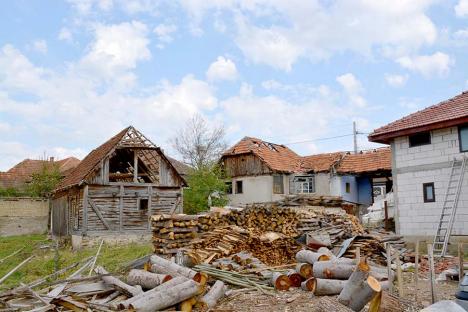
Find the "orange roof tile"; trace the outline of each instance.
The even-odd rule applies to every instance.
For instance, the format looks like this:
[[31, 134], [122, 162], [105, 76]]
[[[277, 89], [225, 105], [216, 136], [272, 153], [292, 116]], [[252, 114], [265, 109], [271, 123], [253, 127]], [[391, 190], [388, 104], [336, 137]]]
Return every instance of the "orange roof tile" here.
[[392, 138], [411, 134], [419, 132], [433, 130], [463, 124], [468, 122], [468, 92], [463, 92], [463, 93], [440, 103], [414, 113], [374, 130], [369, 136], [369, 140], [375, 142], [386, 143], [388, 144]]
[[379, 171], [391, 170], [391, 151], [389, 147], [384, 147], [371, 151], [367, 151], [356, 154], [346, 154], [341, 162], [337, 168], [337, 172], [342, 174], [346, 173], [351, 174], [360, 174]]
[[345, 152], [336, 152], [332, 153], [327, 153], [305, 156], [301, 158], [301, 167], [300, 171], [304, 171], [311, 172], [309, 171], [317, 172], [330, 171], [331, 167], [338, 163], [343, 157], [345, 154]]

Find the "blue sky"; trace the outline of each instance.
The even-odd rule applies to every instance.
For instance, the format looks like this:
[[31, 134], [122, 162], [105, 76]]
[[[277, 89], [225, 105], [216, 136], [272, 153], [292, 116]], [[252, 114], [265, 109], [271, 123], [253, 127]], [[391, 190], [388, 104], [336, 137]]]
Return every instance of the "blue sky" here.
[[[296, 143], [289, 146], [302, 155], [331, 151], [352, 149], [352, 137], [322, 139], [351, 134], [353, 120], [357, 122], [359, 131], [366, 133], [393, 120], [456, 95], [468, 88], [468, 0], [444, 1], [418, 0], [380, 1], [362, 0], [324, 1], [281, 0], [204, 0], [181, 1], [117, 0], [23, 1], [3, 1], [0, 16], [0, 169], [5, 170], [25, 158], [84, 156], [92, 149], [128, 125], [133, 125], [175, 157], [169, 141], [188, 118], [197, 113], [203, 115], [210, 124], [225, 124], [228, 143], [234, 143], [244, 136], [255, 136], [278, 143]], [[378, 146], [367, 142], [366, 135], [359, 135], [359, 147], [364, 150]]]

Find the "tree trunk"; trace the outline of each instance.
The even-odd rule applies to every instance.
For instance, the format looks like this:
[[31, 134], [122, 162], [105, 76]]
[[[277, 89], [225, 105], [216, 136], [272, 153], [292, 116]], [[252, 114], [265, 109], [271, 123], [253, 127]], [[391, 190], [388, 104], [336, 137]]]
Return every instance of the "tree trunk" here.
[[291, 283], [291, 287], [301, 287], [301, 284], [303, 280], [301, 275], [294, 270], [289, 270], [287, 273], [287, 275]]
[[369, 276], [370, 268], [366, 262], [365, 256], [358, 265], [346, 283], [338, 298], [339, 302], [355, 311], [359, 311], [373, 298], [375, 294], [381, 291], [381, 287], [378, 281], [373, 276]]
[[199, 308], [203, 310], [207, 310], [211, 309], [216, 306], [217, 302], [223, 297], [225, 293], [227, 288], [223, 282], [218, 280], [214, 284], [206, 295], [202, 297], [200, 301], [198, 302], [197, 307], [199, 304]]
[[321, 295], [339, 295], [342, 290], [346, 282], [345, 280], [322, 279], [321, 279], [317, 278], [315, 280], [315, 284], [314, 295], [320, 296]]
[[274, 272], [272, 275], [271, 283], [277, 290], [284, 291], [288, 291], [291, 286], [291, 282], [287, 276], [278, 272]]
[[129, 309], [133, 309], [140, 312], [148, 312], [159, 311], [166, 308], [174, 305], [192, 297], [200, 293], [202, 286], [198, 283], [192, 280], [189, 280], [170, 288], [159, 291], [150, 291], [146, 293], [137, 300], [133, 302], [129, 305]]
[[[114, 286], [114, 287], [122, 293], [126, 295], [131, 297], [136, 296], [141, 293], [143, 292], [141, 287], [139, 286], [131, 286], [112, 276], [103, 276], [102, 279], [106, 284]], [[98, 274], [109, 274], [103, 267], [99, 266], [97, 266], [94, 271]]]
[[154, 255], [150, 257], [151, 264], [152, 262], [151, 271], [156, 273], [173, 275], [182, 276], [187, 278], [192, 279], [197, 282], [204, 284], [203, 281], [205, 281], [202, 274], [191, 269], [186, 267], [181, 266], [175, 263], [160, 257]]
[[302, 290], [308, 291], [312, 291], [313, 292], [315, 288], [315, 279], [316, 278], [312, 277], [308, 279], [307, 280], [302, 282], [301, 285]]
[[313, 252], [309, 250], [300, 250], [300, 251], [296, 253], [296, 258], [297, 262], [304, 263], [308, 263], [313, 265], [316, 262], [321, 261], [325, 261], [330, 260], [330, 257], [324, 254]]
[[181, 276], [178, 276], [146, 292], [140, 294], [134, 297], [128, 299], [119, 303], [119, 305], [118, 305], [121, 310], [129, 308], [130, 304], [140, 299], [145, 296], [151, 295], [151, 293], [154, 293], [168, 289], [170, 289], [189, 280], [191, 280]]
[[331, 260], [339, 259], [333, 254], [333, 252], [326, 247], [320, 247], [317, 251], [317, 253], [323, 254], [328, 256], [330, 259]]
[[145, 289], [152, 289], [158, 286], [163, 283], [168, 281], [172, 279], [172, 275], [159, 274], [153, 273], [143, 270], [132, 269], [129, 273], [127, 279], [127, 283], [130, 285], [139, 285]]
[[322, 261], [316, 262], [313, 266], [313, 276], [317, 278], [328, 279], [340, 279], [345, 280], [349, 278], [353, 272], [355, 265], [341, 262], [337, 261]]
[[307, 263], [298, 263], [296, 266], [296, 270], [304, 279], [308, 279], [313, 276], [313, 269], [311, 264]]

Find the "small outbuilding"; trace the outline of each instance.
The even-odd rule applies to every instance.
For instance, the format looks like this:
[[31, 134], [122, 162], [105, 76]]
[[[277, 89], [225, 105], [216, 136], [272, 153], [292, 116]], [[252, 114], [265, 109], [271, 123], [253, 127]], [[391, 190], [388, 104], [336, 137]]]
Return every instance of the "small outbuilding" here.
[[151, 228], [150, 216], [154, 214], [182, 212], [182, 188], [186, 185], [185, 181], [168, 158], [164, 155], [163, 151], [136, 129], [131, 126], [126, 128], [100, 146], [89, 153], [62, 181], [53, 194], [52, 207], [52, 234], [59, 236], [67, 236], [72, 235], [79, 236], [129, 233], [148, 234]]

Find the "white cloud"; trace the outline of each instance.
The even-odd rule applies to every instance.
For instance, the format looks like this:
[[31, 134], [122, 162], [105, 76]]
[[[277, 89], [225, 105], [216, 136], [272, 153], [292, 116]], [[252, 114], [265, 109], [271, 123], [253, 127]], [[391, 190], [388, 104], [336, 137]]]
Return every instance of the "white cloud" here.
[[39, 40], [35, 40], [32, 44], [32, 48], [36, 51], [43, 54], [46, 54], [48, 50], [48, 47], [46, 41], [42, 39], [37, 39]]
[[206, 73], [207, 79], [212, 81], [217, 80], [234, 80], [237, 78], [238, 74], [236, 66], [233, 61], [222, 56], [218, 56], [217, 60], [211, 63]]
[[108, 11], [112, 9], [113, 7], [113, 0], [67, 0], [68, 4], [69, 2], [73, 8], [80, 14], [85, 15], [89, 14], [93, 12], [93, 10], [98, 9], [104, 11]]
[[468, 0], [459, 0], [459, 1], [455, 7], [455, 11], [456, 15], [460, 17], [464, 17], [468, 16]]
[[73, 35], [71, 31], [66, 27], [62, 27], [58, 35], [58, 39], [61, 40], [68, 42], [72, 42], [73, 40]]
[[437, 52], [431, 55], [423, 55], [411, 57], [407, 56], [403, 57], [397, 59], [397, 61], [402, 67], [413, 71], [418, 72], [428, 79], [434, 76], [444, 76], [448, 74], [450, 70], [450, 67], [454, 65], [455, 60], [447, 54], [441, 52]]
[[393, 87], [401, 87], [405, 85], [408, 79], [408, 75], [389, 74], [385, 74], [385, 79], [388, 84]]
[[[303, 57], [318, 60], [326, 59], [335, 54], [348, 51], [368, 56], [377, 52], [387, 57], [393, 58], [417, 52], [421, 46], [433, 44], [437, 37], [437, 28], [426, 13], [434, 1], [428, 0], [400, 1], [396, 2], [391, 0], [373, 1], [364, 0], [323, 2], [317, 1], [268, 1], [264, 0], [242, 1], [218, 0], [220, 1], [183, 1], [182, 5], [191, 16], [195, 24], [199, 23], [208, 12], [212, 11], [216, 14], [221, 11], [231, 12], [234, 17], [237, 30], [235, 41], [244, 54], [253, 62], [266, 64], [273, 67], [288, 71], [299, 58]], [[262, 23], [258, 22], [260, 16]]]
[[457, 39], [468, 39], [468, 29], [461, 29], [454, 32], [454, 37]]
[[364, 89], [360, 81], [351, 73], [347, 73], [337, 77], [336, 79], [339, 84], [343, 87], [348, 97], [351, 104], [361, 108], [366, 106], [367, 104], [366, 100], [361, 95]]
[[163, 48], [165, 44], [169, 43], [173, 41], [173, 36], [171, 35], [177, 31], [177, 26], [173, 24], [159, 24], [159, 25], [155, 27], [153, 31], [157, 36], [157, 37], [160, 42], [158, 45], [159, 48]]

